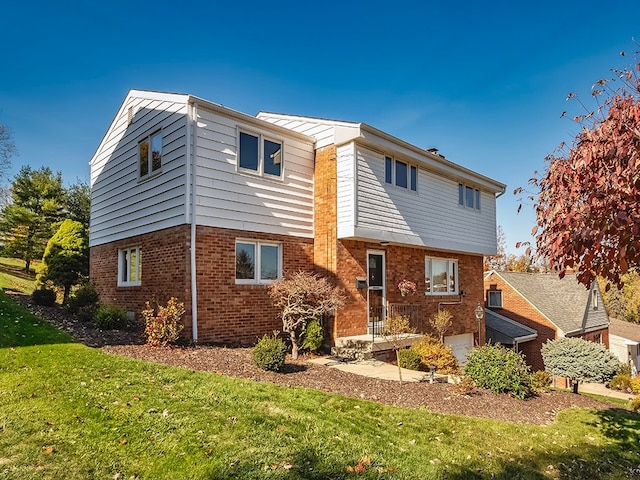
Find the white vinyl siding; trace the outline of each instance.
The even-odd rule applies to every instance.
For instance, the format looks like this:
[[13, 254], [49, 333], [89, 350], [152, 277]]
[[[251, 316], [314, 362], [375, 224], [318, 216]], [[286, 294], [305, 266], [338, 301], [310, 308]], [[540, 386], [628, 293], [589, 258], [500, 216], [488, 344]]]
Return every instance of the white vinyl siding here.
[[261, 112], [257, 117], [268, 122], [273, 123], [279, 126], [316, 138], [316, 148], [321, 148], [335, 143], [334, 127], [332, 122], [323, 122], [319, 120], [294, 117], [286, 115], [281, 115]]
[[[196, 155], [198, 159], [196, 190], [196, 224], [242, 230], [313, 238], [313, 165], [314, 153], [312, 140], [305, 142], [297, 136], [289, 136], [280, 131], [275, 133], [266, 128], [261, 131], [254, 125], [242, 125], [237, 120], [200, 107], [198, 111], [198, 125], [196, 143]], [[238, 135], [240, 131], [282, 141], [284, 156], [281, 161], [282, 171], [281, 177], [270, 175], [259, 176], [252, 172], [237, 168]]]
[[[496, 225], [495, 199], [492, 193], [480, 192], [483, 207], [481, 211], [458, 208], [456, 200], [458, 193], [458, 181], [418, 168], [417, 174], [418, 192], [397, 188], [385, 182], [385, 155], [357, 145], [355, 149], [357, 157], [357, 175], [354, 236], [372, 238], [448, 250], [463, 251], [482, 254], [494, 254], [496, 247], [495, 229]], [[339, 174], [338, 188], [348, 188], [340, 183], [354, 183], [350, 178]], [[338, 210], [339, 224], [347, 219], [350, 213]]]
[[354, 232], [355, 218], [355, 185], [356, 181], [355, 176], [354, 149], [353, 144], [348, 144], [337, 148], [337, 177], [341, 180], [337, 182], [337, 233], [338, 237], [348, 237], [353, 236]]
[[[181, 224], [184, 220], [186, 133], [186, 96], [168, 95], [128, 96], [116, 117], [110, 129], [91, 162], [91, 183], [92, 191], [90, 245], [96, 245]], [[149, 175], [143, 179], [139, 179], [139, 142], [160, 131], [162, 135], [162, 169], [160, 175]]]

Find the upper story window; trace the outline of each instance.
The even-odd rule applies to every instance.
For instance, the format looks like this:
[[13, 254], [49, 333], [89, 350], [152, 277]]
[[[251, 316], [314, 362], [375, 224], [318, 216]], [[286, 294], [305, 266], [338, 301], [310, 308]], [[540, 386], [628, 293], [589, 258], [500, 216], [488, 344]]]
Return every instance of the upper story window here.
[[253, 171], [262, 175], [268, 175], [276, 177], [281, 177], [282, 171], [282, 143], [268, 139], [261, 135], [256, 135], [244, 132], [239, 132], [239, 144], [238, 165], [241, 169]]
[[396, 159], [387, 156], [385, 159], [385, 182], [389, 184], [394, 184], [399, 187], [410, 189], [412, 191], [417, 191], [417, 167]]
[[141, 251], [140, 247], [133, 247], [118, 250], [118, 277], [117, 286], [136, 286], [141, 285], [141, 277], [142, 269], [141, 265], [142, 261], [141, 256]]
[[246, 240], [238, 240], [236, 243], [236, 283], [241, 284], [259, 284], [270, 283], [275, 280], [282, 278], [282, 264], [281, 245], [279, 244]]
[[458, 190], [459, 196], [458, 201], [459, 205], [469, 208], [480, 210], [480, 190], [472, 187], [461, 184], [458, 184]]
[[142, 140], [139, 144], [139, 174], [140, 178], [146, 177], [160, 170], [162, 165], [162, 151], [163, 147], [162, 142], [162, 132], [159, 131], [154, 133]]
[[430, 257], [425, 258], [425, 286], [426, 284], [425, 295], [433, 294], [437, 295], [458, 294], [458, 261], [453, 259], [445, 259]]
[[502, 308], [503, 305], [502, 300], [502, 291], [496, 290], [491, 290], [487, 292], [487, 303], [489, 308]]

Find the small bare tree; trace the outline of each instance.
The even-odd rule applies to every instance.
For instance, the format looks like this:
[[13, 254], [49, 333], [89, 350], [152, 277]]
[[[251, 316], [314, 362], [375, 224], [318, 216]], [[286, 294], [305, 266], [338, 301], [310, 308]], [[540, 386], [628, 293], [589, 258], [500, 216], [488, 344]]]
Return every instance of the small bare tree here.
[[292, 346], [292, 359], [298, 358], [299, 349], [305, 334], [308, 322], [325, 314], [330, 313], [344, 304], [344, 296], [341, 289], [332, 285], [326, 278], [302, 271], [298, 271], [282, 280], [274, 282], [269, 288], [269, 293], [280, 313], [283, 324], [283, 331], [289, 334]]
[[402, 386], [402, 372], [400, 363], [399, 350], [405, 346], [403, 340], [410, 334], [414, 333], [415, 329], [411, 328], [409, 319], [407, 316], [397, 315], [386, 317], [382, 335], [384, 339], [392, 344], [392, 347], [396, 354], [400, 384]]
[[447, 310], [443, 309], [429, 318], [429, 323], [434, 330], [438, 335], [441, 343], [444, 343], [444, 336], [447, 330], [451, 327], [452, 323], [452, 314]]

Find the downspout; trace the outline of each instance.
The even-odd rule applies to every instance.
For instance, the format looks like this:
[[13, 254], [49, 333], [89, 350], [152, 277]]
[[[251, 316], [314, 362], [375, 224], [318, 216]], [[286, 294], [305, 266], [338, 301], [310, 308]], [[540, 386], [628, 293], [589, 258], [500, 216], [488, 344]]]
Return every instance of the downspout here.
[[190, 225], [190, 242], [191, 304], [192, 326], [192, 342], [198, 343], [197, 288], [196, 261], [196, 231], [195, 210], [196, 188], [196, 163], [194, 159], [196, 147], [196, 128], [193, 128], [194, 122], [197, 128], [197, 103], [193, 103], [192, 105], [187, 104], [188, 112], [191, 105], [191, 114], [187, 117], [187, 140], [186, 144], [187, 166], [187, 173], [186, 190], [187, 194], [186, 203], [186, 220]]

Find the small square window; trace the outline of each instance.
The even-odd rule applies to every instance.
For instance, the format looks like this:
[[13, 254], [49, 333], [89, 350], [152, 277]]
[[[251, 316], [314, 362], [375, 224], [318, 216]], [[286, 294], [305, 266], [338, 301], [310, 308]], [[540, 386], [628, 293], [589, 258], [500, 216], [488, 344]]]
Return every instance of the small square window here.
[[118, 252], [118, 286], [137, 286], [141, 284], [142, 262], [140, 247], [135, 247], [131, 248], [121, 249]]
[[494, 291], [488, 291], [487, 293], [487, 297], [488, 307], [491, 308], [502, 308], [502, 291], [496, 291], [498, 290]]

